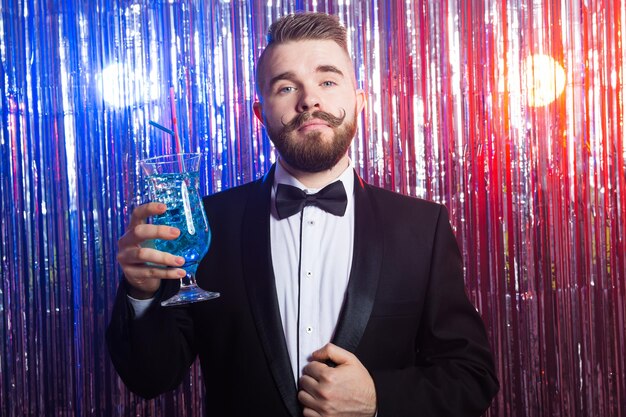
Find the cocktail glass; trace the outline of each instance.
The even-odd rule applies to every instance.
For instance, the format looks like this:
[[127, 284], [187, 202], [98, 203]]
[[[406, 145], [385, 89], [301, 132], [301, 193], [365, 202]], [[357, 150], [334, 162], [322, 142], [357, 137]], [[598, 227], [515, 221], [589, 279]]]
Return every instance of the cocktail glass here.
[[166, 225], [180, 229], [180, 234], [178, 238], [173, 240], [153, 239], [154, 247], [158, 250], [171, 253], [184, 258], [186, 263], [181, 267], [188, 273], [181, 280], [179, 292], [161, 303], [162, 306], [172, 306], [208, 300], [218, 297], [219, 293], [205, 290], [197, 286], [195, 276], [199, 263], [208, 250], [211, 238], [211, 233], [208, 221], [198, 192], [199, 178], [198, 173], [200, 158], [200, 153], [183, 153], [149, 158], [139, 162], [146, 175], [149, 188], [149, 194], [151, 201], [164, 203], [167, 207], [166, 213], [152, 217], [152, 223], [158, 225]]

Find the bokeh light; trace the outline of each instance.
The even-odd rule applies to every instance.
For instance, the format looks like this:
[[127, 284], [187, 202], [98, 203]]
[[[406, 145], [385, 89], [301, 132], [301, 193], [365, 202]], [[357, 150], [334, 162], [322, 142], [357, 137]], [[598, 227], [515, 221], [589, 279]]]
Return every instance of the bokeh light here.
[[565, 70], [561, 64], [548, 55], [540, 54], [534, 54], [525, 59], [524, 64], [528, 105], [532, 107], [538, 107], [545, 106], [551, 103], [563, 93], [566, 82]]

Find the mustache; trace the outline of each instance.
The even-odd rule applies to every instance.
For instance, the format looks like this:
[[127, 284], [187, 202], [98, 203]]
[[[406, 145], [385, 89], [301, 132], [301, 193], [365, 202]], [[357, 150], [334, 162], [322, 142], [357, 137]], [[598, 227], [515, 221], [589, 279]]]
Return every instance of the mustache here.
[[290, 132], [300, 128], [303, 124], [309, 120], [314, 119], [318, 119], [326, 122], [332, 127], [337, 127], [341, 125], [345, 119], [346, 113], [344, 109], [341, 109], [342, 115], [338, 117], [326, 112], [320, 110], [313, 112], [304, 112], [296, 116], [288, 123], [284, 123], [281, 119], [285, 132]]

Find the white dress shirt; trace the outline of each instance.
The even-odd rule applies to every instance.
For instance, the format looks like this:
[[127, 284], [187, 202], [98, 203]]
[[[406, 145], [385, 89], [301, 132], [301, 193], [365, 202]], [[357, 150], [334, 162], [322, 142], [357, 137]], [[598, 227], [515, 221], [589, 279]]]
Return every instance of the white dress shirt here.
[[[270, 235], [272, 262], [280, 314], [294, 377], [297, 382], [312, 353], [331, 341], [342, 306], [348, 282], [352, 260], [354, 229], [354, 176], [352, 164], [336, 179], [342, 181], [347, 195], [347, 207], [344, 216], [335, 216], [315, 206], [306, 206], [302, 212], [281, 220], [277, 216], [274, 202], [277, 184], [282, 183], [297, 187], [309, 194], [320, 190], [307, 188], [277, 163], [271, 197]], [[128, 296], [137, 318], [141, 317], [153, 299], [139, 300]], [[298, 280], [298, 267], [301, 254], [301, 276]], [[302, 223], [302, 251], [300, 251], [300, 227]]]
[[[343, 302], [348, 282], [352, 259], [354, 228], [354, 174], [351, 164], [337, 179], [343, 182], [347, 196], [347, 207], [344, 216], [335, 216], [315, 206], [306, 206], [302, 212], [281, 220], [277, 217], [274, 201], [277, 184], [282, 183], [300, 188], [308, 194], [316, 192], [320, 189], [308, 189], [277, 163], [272, 191], [272, 210], [270, 222], [271, 255], [281, 319], [294, 376], [297, 381], [313, 352], [331, 341]], [[298, 280], [298, 263], [301, 255], [301, 274]], [[300, 227], [302, 223], [302, 249], [300, 252]]]

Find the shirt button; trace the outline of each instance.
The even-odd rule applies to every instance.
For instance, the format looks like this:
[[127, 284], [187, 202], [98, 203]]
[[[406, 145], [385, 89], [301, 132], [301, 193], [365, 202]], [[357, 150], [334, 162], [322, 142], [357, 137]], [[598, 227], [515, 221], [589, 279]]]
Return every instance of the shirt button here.
[[313, 328], [310, 326], [309, 325], [306, 329], [306, 331], [309, 335], [310, 334], [313, 332]]
[[315, 221], [313, 220], [309, 220], [308, 223], [311, 227], [312, 226], [315, 224]]
[[313, 273], [310, 271], [307, 271], [306, 275], [309, 279], [310, 278], [313, 276]]

